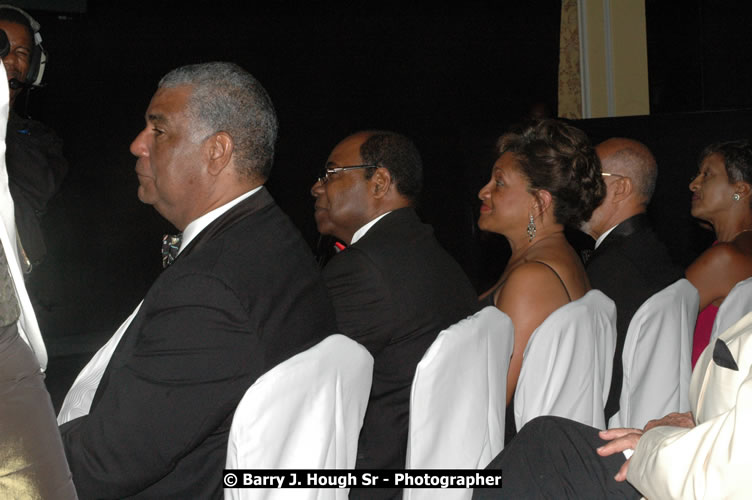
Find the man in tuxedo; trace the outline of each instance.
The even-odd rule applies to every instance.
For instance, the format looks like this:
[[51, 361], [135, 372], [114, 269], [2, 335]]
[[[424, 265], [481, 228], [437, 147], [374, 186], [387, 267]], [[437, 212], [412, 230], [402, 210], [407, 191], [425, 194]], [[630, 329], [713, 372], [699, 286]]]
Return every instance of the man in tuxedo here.
[[334, 305], [339, 331], [362, 343], [375, 358], [373, 385], [360, 439], [356, 468], [375, 469], [404, 468], [405, 461], [410, 389], [417, 364], [441, 330], [475, 312], [478, 307], [477, 296], [465, 274], [434, 237], [432, 228], [420, 221], [414, 209], [422, 184], [422, 161], [412, 140], [393, 132], [365, 131], [351, 135], [339, 143], [329, 155], [324, 172], [311, 189], [315, 200], [315, 217], [319, 231], [332, 235], [351, 246], [331, 259], [322, 273]]
[[602, 431], [559, 417], [540, 417], [531, 421], [519, 432], [514, 441], [491, 462], [488, 469], [501, 469], [504, 473], [504, 483], [501, 489], [475, 489], [473, 499], [580, 498], [710, 498], [739, 499], [748, 498], [750, 486], [749, 472], [752, 456], [749, 427], [752, 416], [752, 312], [724, 332], [702, 353], [693, 373], [689, 393], [691, 412], [670, 414], [661, 419], [650, 421], [644, 429], [613, 429]]
[[649, 297], [682, 277], [682, 270], [673, 264], [666, 247], [657, 237], [650, 226], [646, 211], [655, 188], [657, 169], [655, 159], [647, 147], [638, 141], [622, 138], [611, 138], [596, 146], [596, 151], [601, 161], [607, 190], [606, 197], [581, 229], [596, 240], [594, 251], [586, 264], [586, 270], [593, 288], [600, 290], [615, 302], [617, 313], [617, 337], [610, 391], [605, 409], [606, 421], [618, 411], [622, 384], [622, 353], [629, 324], [635, 312]]
[[[263, 186], [271, 170], [277, 130], [275, 110], [265, 90], [251, 75], [232, 63], [210, 63], [177, 68], [163, 78], [146, 111], [146, 125], [130, 146], [137, 159], [138, 195], [182, 232], [182, 241], [165, 241], [165, 264], [170, 264], [153, 284], [119, 339], [111, 339], [111, 357], [96, 355], [105, 367], [87, 413], [60, 426], [74, 481], [82, 498], [222, 498], [221, 474], [225, 461], [229, 429], [236, 406], [250, 385], [264, 372], [334, 331], [334, 312], [308, 246]], [[73, 387], [63, 409], [70, 403]]]

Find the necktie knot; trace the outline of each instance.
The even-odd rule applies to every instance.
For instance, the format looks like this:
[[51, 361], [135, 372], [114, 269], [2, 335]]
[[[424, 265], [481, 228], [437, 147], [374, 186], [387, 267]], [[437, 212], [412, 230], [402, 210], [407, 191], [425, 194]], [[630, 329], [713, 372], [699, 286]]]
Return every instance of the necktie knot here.
[[162, 246], [161, 251], [163, 268], [166, 268], [173, 263], [177, 256], [182, 238], [182, 233], [176, 235], [164, 234], [162, 241]]

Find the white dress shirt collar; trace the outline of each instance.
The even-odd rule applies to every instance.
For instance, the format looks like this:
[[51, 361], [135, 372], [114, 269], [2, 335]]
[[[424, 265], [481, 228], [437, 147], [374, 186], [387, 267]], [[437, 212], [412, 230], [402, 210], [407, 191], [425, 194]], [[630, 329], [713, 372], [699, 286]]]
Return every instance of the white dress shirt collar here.
[[605, 239], [618, 225], [618, 224], [609, 229], [605, 232], [596, 240], [595, 244], [594, 249], [597, 249], [598, 247]]
[[242, 201], [248, 198], [263, 188], [263, 185], [247, 192], [225, 204], [203, 215], [189, 223], [182, 234], [182, 238], [178, 254], [205, 228], [212, 222], [218, 218], [223, 214]]
[[354, 234], [351, 241], [351, 245], [355, 243], [365, 235], [368, 231], [374, 225], [385, 216], [392, 212], [390, 211], [375, 218], [357, 230]]

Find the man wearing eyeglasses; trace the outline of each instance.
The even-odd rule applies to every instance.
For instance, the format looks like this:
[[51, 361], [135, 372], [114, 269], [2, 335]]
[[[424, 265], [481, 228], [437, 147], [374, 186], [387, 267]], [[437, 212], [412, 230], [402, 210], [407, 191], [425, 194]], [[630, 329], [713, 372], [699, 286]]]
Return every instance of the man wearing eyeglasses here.
[[[324, 170], [311, 191], [315, 199], [315, 217], [319, 231], [336, 237], [350, 246], [331, 260], [324, 269], [324, 278], [334, 304], [339, 331], [362, 343], [375, 359], [372, 391], [360, 439], [356, 468], [381, 469], [404, 468], [405, 461], [410, 389], [416, 366], [427, 349], [442, 329], [473, 313], [478, 307], [477, 296], [463, 271], [435, 239], [432, 228], [420, 221], [414, 209], [422, 184], [422, 163], [419, 153], [410, 139], [392, 132], [364, 131], [345, 138], [330, 154]], [[385, 497], [398, 492], [385, 492]], [[351, 498], [359, 494], [353, 489]]]
[[682, 277], [682, 271], [672, 263], [667, 249], [651, 229], [646, 210], [655, 189], [657, 169], [654, 157], [645, 145], [635, 140], [623, 138], [611, 138], [596, 146], [596, 151], [601, 161], [607, 193], [601, 205], [593, 212], [592, 217], [580, 228], [596, 240], [595, 249], [586, 265], [586, 270], [593, 288], [601, 290], [616, 303], [617, 315], [617, 337], [610, 391], [605, 410], [607, 422], [619, 409], [619, 399], [622, 387], [622, 353], [630, 321], [637, 310], [649, 297]]

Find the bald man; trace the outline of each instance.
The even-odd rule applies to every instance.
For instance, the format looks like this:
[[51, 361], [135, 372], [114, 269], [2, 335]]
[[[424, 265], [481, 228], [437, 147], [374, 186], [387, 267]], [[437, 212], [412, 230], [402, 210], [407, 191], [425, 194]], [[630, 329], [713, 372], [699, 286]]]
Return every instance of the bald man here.
[[585, 268], [593, 288], [601, 290], [615, 302], [617, 311], [617, 339], [610, 390], [605, 410], [606, 421], [618, 411], [622, 384], [622, 352], [629, 324], [635, 312], [650, 296], [671, 284], [683, 276], [682, 270], [673, 264], [667, 249], [651, 229], [646, 212], [655, 188], [657, 173], [656, 161], [647, 147], [638, 141], [624, 138], [611, 138], [596, 146], [596, 151], [601, 161], [607, 192], [605, 199], [581, 229], [596, 240], [595, 248]]

